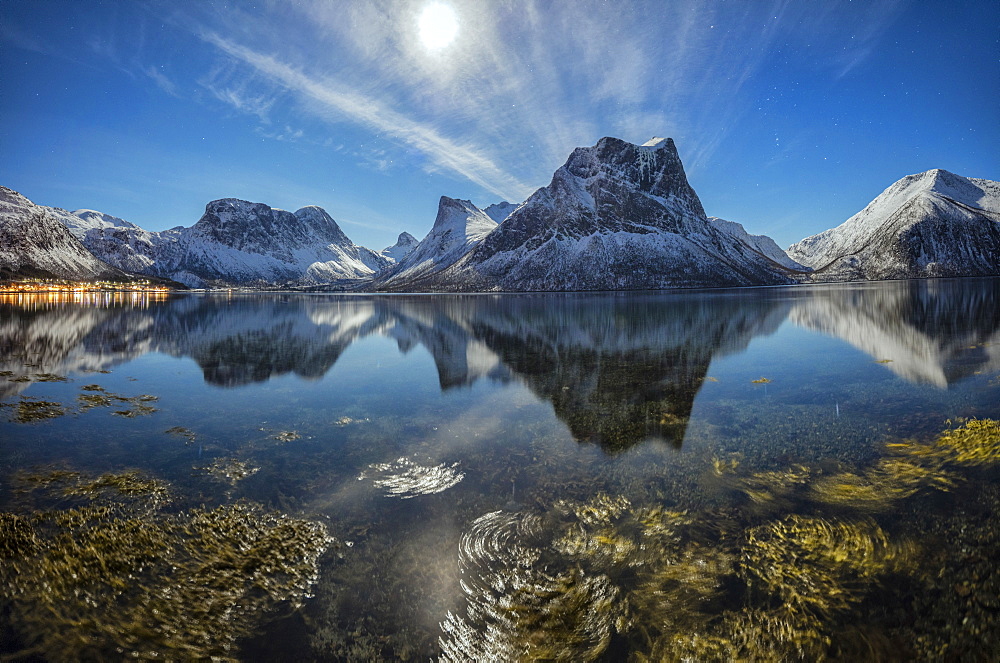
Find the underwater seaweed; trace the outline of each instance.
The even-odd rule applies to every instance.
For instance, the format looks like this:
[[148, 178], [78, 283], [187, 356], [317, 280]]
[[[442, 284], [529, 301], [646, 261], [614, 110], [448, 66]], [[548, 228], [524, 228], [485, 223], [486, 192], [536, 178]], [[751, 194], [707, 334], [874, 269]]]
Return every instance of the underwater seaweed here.
[[253, 466], [248, 462], [230, 458], [216, 458], [209, 467], [199, 468], [218, 481], [234, 486], [240, 481], [256, 474], [261, 468], [258, 466]]
[[1000, 421], [988, 419], [970, 419], [961, 426], [944, 431], [933, 443], [934, 449], [944, 454], [945, 458], [953, 462], [964, 465], [991, 465], [1000, 462]]
[[[63, 407], [61, 403], [51, 401], [37, 400], [29, 396], [22, 396], [19, 402], [13, 406], [15, 410], [12, 420], [16, 423], [22, 424], [38, 422], [63, 416], [68, 414], [68, 409]], [[9, 406], [9, 404], [2, 404]]]
[[179, 426], [174, 426], [164, 431], [165, 434], [182, 437], [186, 439], [186, 444], [189, 445], [193, 443], [197, 436], [194, 432], [187, 428]]
[[787, 609], [795, 613], [804, 612], [819, 617], [828, 617], [845, 610], [860, 600], [878, 576], [894, 568], [903, 551], [890, 543], [884, 531], [872, 521], [840, 522], [817, 517], [790, 515], [780, 520], [749, 529], [740, 564], [740, 571], [751, 587], [759, 587], [779, 597]]
[[[134, 501], [25, 514], [3, 514], [0, 521], [6, 559], [0, 570], [12, 623], [28, 647], [16, 656], [68, 661], [132, 658], [236, 660], [236, 641], [249, 635], [266, 616], [287, 605], [294, 608], [306, 600], [318, 574], [318, 559], [333, 542], [324, 525], [271, 512], [250, 503], [237, 503], [210, 509], [197, 508], [168, 514]], [[163, 483], [128, 473], [81, 481], [71, 493], [83, 496], [110, 490], [151, 500], [165, 487]]]

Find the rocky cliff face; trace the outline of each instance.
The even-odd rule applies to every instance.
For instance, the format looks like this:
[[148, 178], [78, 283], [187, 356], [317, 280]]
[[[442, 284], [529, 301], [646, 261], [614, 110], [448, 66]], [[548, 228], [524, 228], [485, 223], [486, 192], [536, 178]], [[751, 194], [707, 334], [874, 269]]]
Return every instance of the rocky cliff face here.
[[688, 183], [672, 139], [654, 139], [641, 147], [615, 138], [603, 138], [593, 147], [576, 149], [548, 186], [537, 191], [462, 259], [418, 285], [423, 290], [597, 290], [756, 285], [792, 282], [785, 269], [717, 228], [708, 221], [698, 197]]
[[965, 177], [937, 169], [904, 178], [893, 184], [861, 211], [837, 227], [807, 238], [789, 247], [788, 253], [794, 260], [816, 269], [812, 279], [825, 281], [898, 279], [943, 276], [980, 276], [1000, 274], [1000, 182]]
[[126, 275], [97, 258], [46, 208], [37, 205], [13, 190], [0, 186], [0, 278], [8, 277], [56, 278], [89, 280], [94, 279], [125, 279]]

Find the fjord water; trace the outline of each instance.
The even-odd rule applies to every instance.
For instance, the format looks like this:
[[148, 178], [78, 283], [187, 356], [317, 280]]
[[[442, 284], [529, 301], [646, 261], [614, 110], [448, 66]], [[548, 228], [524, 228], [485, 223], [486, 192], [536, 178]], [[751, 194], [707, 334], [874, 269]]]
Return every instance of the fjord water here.
[[[240, 504], [324, 525], [331, 538], [301, 609], [280, 601], [251, 616], [253, 626], [226, 656], [259, 660], [505, 660], [511, 657], [575, 660], [784, 659], [830, 655], [859, 661], [997, 657], [1000, 580], [991, 563], [999, 550], [996, 440], [968, 423], [1000, 418], [1000, 279], [963, 279], [655, 293], [385, 296], [261, 293], [179, 294], [160, 297], [21, 295], [0, 299], [0, 508], [28, 523], [37, 511], [78, 508], [73, 499], [116, 500], [117, 496], [82, 497], [65, 486], [122, 472], [163, 482], [170, 499], [144, 509], [175, 512]], [[32, 587], [19, 578], [2, 611], [5, 653], [28, 649], [45, 658], [46, 634], [80, 627], [19, 618]], [[982, 447], [963, 455], [941, 441], [945, 430]], [[7, 557], [42, 555], [40, 546], [4, 544]], [[91, 618], [113, 622], [121, 612], [104, 606]]]

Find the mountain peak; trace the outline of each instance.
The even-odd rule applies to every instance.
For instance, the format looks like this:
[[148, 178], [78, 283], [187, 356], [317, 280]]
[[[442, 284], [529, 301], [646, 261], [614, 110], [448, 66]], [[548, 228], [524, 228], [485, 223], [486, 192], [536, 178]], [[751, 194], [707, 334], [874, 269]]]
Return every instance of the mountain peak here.
[[483, 236], [497, 226], [496, 222], [469, 200], [455, 199], [445, 196], [440, 197], [437, 215], [431, 232], [446, 232], [452, 229], [464, 236], [472, 234]]
[[[698, 216], [705, 217], [700, 201], [687, 181], [683, 166], [673, 140], [668, 138], [655, 138], [642, 147], [614, 137], [601, 138], [592, 148], [582, 147], [573, 151], [563, 168], [567, 173], [580, 179], [587, 188], [592, 186], [585, 182], [597, 178], [617, 182], [621, 186], [666, 200], [678, 202], [682, 207], [693, 209]], [[550, 188], [559, 176], [558, 170]]]
[[492, 204], [482, 210], [492, 219], [499, 224], [503, 222], [517, 207], [517, 205], [505, 201]]
[[964, 177], [942, 169], [933, 169], [901, 178], [886, 189], [863, 209], [838, 226], [807, 238], [789, 247], [788, 253], [796, 261], [816, 269], [817, 280], [886, 279], [968, 275], [996, 275], [1000, 270], [1000, 182]]
[[419, 242], [414, 236], [405, 231], [400, 233], [395, 244], [383, 249], [380, 254], [394, 263], [398, 263], [416, 247]]
[[470, 201], [441, 196], [434, 225], [424, 238], [390, 270], [375, 279], [380, 288], [390, 282], [394, 288], [404, 288], [415, 282], [426, 278], [452, 265], [484, 240], [498, 225], [492, 218]]
[[669, 146], [673, 147], [673, 142], [671, 138], [665, 137], [657, 137], [655, 136], [639, 147], [644, 147], [656, 149]]
[[[783, 268], [745, 243], [711, 225], [694, 190], [690, 187], [672, 139], [656, 138], [643, 147], [614, 137], [603, 137], [592, 147], [577, 147], [554, 174], [549, 185], [536, 191], [478, 244], [453, 264], [419, 281], [400, 283], [387, 282], [389, 289], [476, 290], [603, 290], [783, 283], [791, 281]], [[441, 215], [454, 203], [442, 199]], [[426, 238], [410, 258], [422, 252]]]

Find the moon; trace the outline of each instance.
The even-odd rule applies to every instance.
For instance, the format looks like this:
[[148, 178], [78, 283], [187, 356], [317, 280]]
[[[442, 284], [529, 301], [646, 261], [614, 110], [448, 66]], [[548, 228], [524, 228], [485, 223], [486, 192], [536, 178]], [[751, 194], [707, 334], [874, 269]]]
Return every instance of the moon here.
[[434, 1], [426, 5], [419, 16], [418, 23], [418, 30], [419, 38], [424, 48], [430, 51], [437, 51], [446, 47], [455, 39], [459, 27], [456, 13], [449, 4]]

